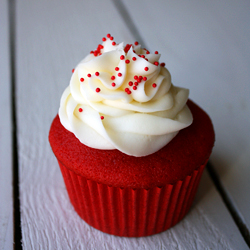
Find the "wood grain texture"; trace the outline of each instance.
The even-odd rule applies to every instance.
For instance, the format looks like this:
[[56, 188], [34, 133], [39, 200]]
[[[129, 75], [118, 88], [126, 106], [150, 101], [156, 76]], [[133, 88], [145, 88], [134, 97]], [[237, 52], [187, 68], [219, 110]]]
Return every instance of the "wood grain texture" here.
[[82, 221], [75, 212], [69, 201], [59, 168], [48, 142], [48, 133], [51, 122], [58, 110], [60, 97], [63, 91], [68, 84], [72, 68], [101, 41], [101, 37], [109, 32], [114, 35], [116, 41], [134, 41], [133, 36], [111, 1], [84, 1], [75, 3], [68, 1], [27, 1], [17, 1], [17, 76], [18, 132], [20, 173], [21, 209], [22, 237], [24, 249], [202, 249], [206, 248], [227, 249], [247, 249], [237, 229], [207, 175], [205, 175], [195, 203], [192, 209], [185, 219], [172, 229], [161, 234], [150, 237], [136, 238], [121, 238], [102, 233], [92, 228]]
[[1, 26], [0, 39], [0, 98], [0, 249], [12, 249], [13, 241], [13, 211], [12, 188], [12, 159], [11, 136], [12, 125], [11, 122], [11, 97], [10, 60], [9, 36], [8, 7], [7, 1], [2, 0], [4, 1], [0, 1], [0, 22]]
[[[250, 178], [249, 158], [250, 146], [250, 83], [250, 31], [249, 27], [250, 19], [249, 13], [250, 1], [240, 0], [202, 2], [194, 0], [187, 2], [182, 0], [172, 1], [157, 1], [153, 3], [149, 1], [123, 1], [124, 5], [130, 12], [131, 17], [139, 31], [149, 50], [158, 50], [163, 53], [162, 58], [172, 75], [173, 84], [189, 88], [191, 98], [207, 111], [214, 123], [216, 134], [216, 141], [211, 160], [216, 169], [227, 192], [246, 225], [250, 228]], [[149, 20], [146, 26], [145, 21]], [[145, 9], [150, 10], [146, 13]]]

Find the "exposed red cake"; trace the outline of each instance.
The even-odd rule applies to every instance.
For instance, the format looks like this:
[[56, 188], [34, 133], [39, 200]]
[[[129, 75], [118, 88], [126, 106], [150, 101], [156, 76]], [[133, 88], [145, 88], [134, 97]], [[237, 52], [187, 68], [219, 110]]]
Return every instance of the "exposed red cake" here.
[[65, 129], [61, 124], [58, 115], [54, 120], [51, 126], [49, 137], [52, 149], [58, 160], [60, 162], [69, 169], [76, 173], [90, 180], [116, 187], [144, 188], [159, 187], [163, 186], [167, 183], [170, 184], [174, 183], [178, 180], [182, 180], [196, 169], [205, 163], [209, 157], [214, 143], [214, 130], [210, 119], [206, 113], [191, 101], [188, 101], [188, 105], [193, 115], [194, 120], [191, 126], [180, 131], [176, 137], [168, 144], [163, 148], [154, 154], [143, 157], [135, 157], [126, 155], [117, 150], [102, 150], [94, 149], [84, 145], [70, 132]]
[[126, 155], [117, 150], [101, 150], [90, 148], [84, 145], [70, 132], [61, 125], [58, 115], [53, 121], [49, 135], [51, 146], [58, 160], [71, 203], [80, 217], [92, 226], [104, 232], [120, 236], [137, 237], [159, 233], [173, 226], [183, 218], [191, 207], [203, 170], [212, 150], [215, 135], [211, 121], [206, 113], [190, 100], [188, 105], [193, 115], [194, 120], [191, 126], [180, 131], [178, 135], [166, 146], [154, 154], [143, 157], [135, 157]]

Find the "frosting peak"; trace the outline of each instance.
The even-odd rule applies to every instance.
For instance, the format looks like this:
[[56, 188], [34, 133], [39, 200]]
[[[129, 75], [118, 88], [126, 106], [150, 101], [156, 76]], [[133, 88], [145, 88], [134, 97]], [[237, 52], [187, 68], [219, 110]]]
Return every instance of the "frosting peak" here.
[[103, 38], [103, 45], [98, 44], [97, 50], [93, 51], [78, 64], [73, 73], [69, 85], [64, 92], [62, 96], [59, 111], [60, 120], [63, 126], [70, 131], [84, 144], [90, 147], [101, 149], [117, 149], [126, 154], [134, 156], [143, 156], [151, 154], [157, 151], [164, 146], [182, 129], [188, 126], [192, 123], [192, 115], [186, 104], [189, 93], [188, 89], [179, 88], [172, 85], [169, 71], [164, 66], [166, 65], [159, 63], [160, 55], [157, 51], [151, 54], [148, 50], [142, 49], [139, 43], [123, 45], [123, 43], [116, 44], [113, 39], [108, 33], [107, 38]]

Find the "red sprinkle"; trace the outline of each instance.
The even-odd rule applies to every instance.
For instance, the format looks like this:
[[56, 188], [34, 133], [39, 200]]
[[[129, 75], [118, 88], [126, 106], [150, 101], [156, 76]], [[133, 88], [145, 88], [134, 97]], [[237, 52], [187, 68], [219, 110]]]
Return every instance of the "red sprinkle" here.
[[138, 86], [138, 82], [134, 82], [134, 85], [137, 86]]
[[165, 67], [165, 63], [161, 63], [160, 66]]
[[155, 54], [158, 54], [158, 51], [155, 51]]
[[145, 55], [141, 55], [142, 58], [145, 58]]
[[154, 82], [152, 85], [153, 88], [156, 88], [157, 86], [156, 82], [155, 84]]
[[94, 52], [95, 51], [90, 51], [90, 54], [93, 54]]
[[138, 88], [135, 86], [133, 86], [133, 90], [136, 90]]
[[113, 82], [111, 85], [114, 87], [117, 85]]
[[72, 73], [74, 73], [75, 69], [72, 69]]
[[133, 57], [132, 60], [135, 61], [136, 59], [136, 57]]
[[110, 38], [109, 36], [110, 40], [111, 40], [115, 39], [111, 36]]
[[136, 76], [135, 74], [134, 79], [137, 80], [138, 78], [137, 74]]
[[111, 80], [115, 80], [115, 76], [111, 76]]
[[104, 116], [100, 116], [101, 120], [105, 119], [104, 118]]
[[118, 73], [118, 77], [121, 77], [122, 75], [122, 73]]
[[137, 83], [141, 83], [141, 79], [137, 79]]
[[124, 54], [123, 56], [122, 54], [120, 57], [121, 60], [124, 60], [125, 58]]
[[102, 41], [106, 41], [106, 38], [104, 37], [103, 36]]
[[129, 90], [129, 88], [125, 88], [125, 92], [128, 92]]
[[154, 65], [158, 66], [159, 64], [160, 63], [156, 61], [155, 60]]
[[97, 93], [101, 91], [100, 88], [96, 88], [96, 91]]
[[83, 82], [84, 80], [84, 78], [80, 78], [80, 81]]
[[139, 44], [136, 40], [134, 44], [137, 45]]
[[109, 39], [111, 35], [108, 33], [107, 36]]
[[98, 76], [99, 76], [99, 72], [95, 72], [95, 75]]
[[90, 72], [89, 74], [87, 74], [88, 77], [92, 77], [91, 76]]
[[127, 94], [131, 94], [131, 91], [129, 90], [128, 89]]
[[143, 80], [146, 81], [147, 81], [147, 77], [143, 77]]
[[139, 79], [142, 80], [144, 78], [141, 76], [139, 76]]
[[147, 50], [146, 54], [150, 54], [149, 50], [148, 52]]
[[125, 63], [128, 64], [130, 63], [130, 60], [126, 59], [128, 60], [125, 60]]
[[119, 67], [115, 67], [115, 71], [119, 71]]
[[145, 67], [144, 70], [147, 71], [150, 69], [147, 67]]
[[82, 112], [84, 110], [81, 108], [79, 108], [79, 112]]
[[132, 45], [133, 44], [127, 44], [124, 49], [124, 52], [127, 53], [130, 49]]
[[130, 86], [134, 85], [133, 84], [133, 82], [131, 81], [127, 84]]
[[116, 46], [116, 42], [112, 42], [113, 47], [115, 44]]

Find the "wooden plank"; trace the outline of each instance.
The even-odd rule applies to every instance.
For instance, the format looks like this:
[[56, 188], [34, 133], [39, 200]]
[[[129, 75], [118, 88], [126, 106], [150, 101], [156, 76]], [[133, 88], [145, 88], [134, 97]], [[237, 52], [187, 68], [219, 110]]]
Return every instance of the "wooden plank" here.
[[185, 248], [186, 244], [190, 248], [211, 248], [215, 246], [219, 249], [246, 249], [244, 243], [227, 211], [208, 177], [204, 176], [201, 194], [197, 196], [196, 202], [185, 220], [169, 231], [150, 237], [138, 238], [122, 238], [104, 234], [92, 228], [82, 221], [75, 212], [69, 201], [62, 178], [56, 160], [51, 151], [47, 138], [51, 122], [58, 110], [60, 97], [63, 91], [68, 84], [72, 68], [91, 50], [96, 47], [96, 45], [105, 34], [110, 33], [114, 35], [117, 42], [125, 40], [130, 41], [134, 40], [133, 36], [115, 8], [112, 2], [86, 1], [76, 4], [71, 2], [59, 1], [17, 1], [17, 63], [18, 129], [20, 176], [22, 236], [24, 249], [167, 249]]
[[13, 248], [13, 211], [12, 188], [12, 157], [11, 134], [12, 125], [11, 122], [11, 95], [10, 91], [11, 89], [10, 68], [9, 27], [8, 2], [4, 0], [0, 2], [0, 22], [1, 26], [0, 45], [0, 90], [1, 88], [0, 95], [0, 152], [0, 202], [0, 249], [5, 249], [5, 250]]
[[[163, 9], [163, 1], [157, 1], [153, 3], [149, 1], [134, 1], [123, 1], [124, 6], [128, 9], [131, 17], [143, 40], [147, 42], [144, 46], [152, 45], [148, 49], [164, 52], [162, 58], [172, 74], [174, 84], [190, 88], [190, 96], [209, 113], [214, 123], [216, 134], [216, 142], [211, 161], [219, 175], [223, 185], [241, 219], [250, 231], [250, 215], [249, 211], [250, 205], [250, 170], [249, 166], [250, 138], [249, 130], [250, 126], [250, 70], [250, 31], [249, 27], [250, 19], [249, 11], [250, 7], [250, 2], [242, 0], [218, 1], [209, 1], [205, 2], [195, 1], [166, 1]], [[146, 19], [151, 21], [145, 25]]]

